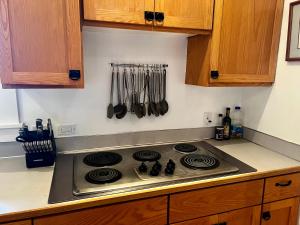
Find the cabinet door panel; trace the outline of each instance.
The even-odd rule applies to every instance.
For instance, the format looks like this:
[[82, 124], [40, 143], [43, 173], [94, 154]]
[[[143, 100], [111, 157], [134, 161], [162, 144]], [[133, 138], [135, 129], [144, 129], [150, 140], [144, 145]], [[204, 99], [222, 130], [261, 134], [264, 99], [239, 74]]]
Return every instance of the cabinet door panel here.
[[[298, 218], [299, 202], [299, 198], [292, 198], [294, 199], [290, 199], [266, 204], [263, 206], [262, 225], [297, 225]], [[264, 213], [269, 213], [269, 218], [264, 217]]]
[[[154, 0], [129, 0], [131, 1], [125, 0], [84, 0], [84, 19], [89, 20], [109, 22], [113, 22], [135, 24], [142, 24], [140, 25], [146, 24], [144, 17], [144, 11], [154, 11]], [[149, 24], [152, 25], [152, 23]]]
[[79, 1], [75, 0], [0, 0], [0, 41], [4, 43], [0, 50], [0, 68], [2, 84], [7, 85], [51, 86], [71, 86], [78, 87], [83, 85], [83, 79], [76, 81], [72, 81], [69, 77], [69, 70], [82, 70], [82, 60]]
[[234, 83], [261, 82], [273, 82], [276, 68], [276, 63], [280, 32], [283, 2], [282, 0], [247, 0], [243, 1], [235, 0], [216, 0], [216, 13], [214, 29], [215, 34], [212, 41], [212, 70], [219, 70], [219, 78], [215, 80], [211, 79], [212, 83], [230, 82]]
[[171, 27], [176, 28], [197, 29], [210, 30], [212, 29], [213, 9], [214, 4], [214, 0], [188, 0], [190, 1], [182, 0], [155, 0], [155, 12], [163, 12], [165, 16], [164, 23], [156, 23], [157, 26]]
[[255, 206], [255, 207], [238, 210], [226, 213], [219, 215], [219, 224], [225, 223], [228, 225], [260, 225], [260, 218], [261, 210], [261, 206]]
[[185, 221], [183, 222], [172, 224], [175, 225], [214, 225], [218, 224], [218, 215], [213, 215], [215, 216], [211, 216], [197, 219]]

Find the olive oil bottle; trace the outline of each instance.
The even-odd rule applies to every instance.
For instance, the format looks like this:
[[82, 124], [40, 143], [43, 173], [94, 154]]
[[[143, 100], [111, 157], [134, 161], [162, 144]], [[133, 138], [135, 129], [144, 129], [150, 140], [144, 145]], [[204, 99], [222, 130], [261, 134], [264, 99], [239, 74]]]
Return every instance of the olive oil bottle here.
[[223, 139], [225, 140], [229, 140], [231, 137], [231, 123], [230, 112], [230, 108], [226, 108], [226, 115], [223, 119], [224, 134]]

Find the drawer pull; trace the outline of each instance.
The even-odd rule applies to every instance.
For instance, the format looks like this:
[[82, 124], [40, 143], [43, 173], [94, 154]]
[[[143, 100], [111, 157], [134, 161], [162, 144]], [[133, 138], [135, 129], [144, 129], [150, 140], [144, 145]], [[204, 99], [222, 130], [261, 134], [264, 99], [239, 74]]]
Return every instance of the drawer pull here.
[[292, 183], [292, 181], [290, 180], [287, 182], [279, 182], [275, 184], [275, 186], [280, 187], [286, 187], [291, 185]]
[[262, 218], [266, 221], [270, 220], [271, 218], [271, 214], [268, 210], [267, 212], [264, 212], [262, 216]]

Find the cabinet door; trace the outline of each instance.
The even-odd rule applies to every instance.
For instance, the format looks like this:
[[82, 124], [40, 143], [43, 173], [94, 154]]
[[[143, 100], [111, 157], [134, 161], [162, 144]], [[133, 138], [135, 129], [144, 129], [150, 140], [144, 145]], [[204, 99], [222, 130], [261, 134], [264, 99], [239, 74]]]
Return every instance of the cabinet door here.
[[[0, 74], [3, 86], [35, 86], [39, 87], [48, 86], [83, 87], [82, 66], [82, 52], [80, 24], [80, 15], [79, 0], [0, 0]], [[81, 78], [78, 80], [71, 80], [68, 73], [72, 70], [76, 76], [80, 72]]]
[[[143, 25], [148, 23], [145, 19], [144, 12], [149, 11], [154, 12], [154, 0], [83, 0], [84, 8], [84, 19], [87, 20], [109, 22], [123, 23], [134, 24], [138, 24]], [[153, 23], [149, 23], [151, 25]]]
[[276, 67], [283, 8], [283, 0], [215, 0], [215, 9], [214, 28], [212, 37], [211, 70], [220, 72], [217, 79], [210, 78], [210, 83], [240, 83], [244, 84], [251, 83], [272, 83], [274, 79]]
[[155, 0], [155, 12], [164, 12], [164, 21], [161, 23], [156, 21], [155, 24], [157, 26], [161, 26], [175, 28], [197, 29], [210, 30], [212, 29], [213, 12], [214, 0], [159, 0]]
[[205, 217], [197, 219], [185, 221], [183, 222], [172, 224], [175, 225], [217, 225], [218, 223], [218, 215], [212, 215], [214, 216]]
[[219, 215], [219, 224], [234, 225], [260, 225], [260, 218], [261, 210], [261, 206], [255, 206], [255, 207], [238, 210], [226, 213]]
[[298, 220], [299, 200], [299, 198], [292, 198], [294, 199], [290, 199], [266, 204], [263, 207], [262, 221], [261, 225], [296, 225]]

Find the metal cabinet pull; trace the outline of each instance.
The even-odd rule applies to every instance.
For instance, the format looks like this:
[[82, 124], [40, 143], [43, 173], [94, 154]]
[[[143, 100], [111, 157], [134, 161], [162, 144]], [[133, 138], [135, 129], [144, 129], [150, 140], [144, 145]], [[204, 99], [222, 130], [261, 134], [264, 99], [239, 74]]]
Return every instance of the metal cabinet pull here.
[[80, 70], [69, 70], [69, 77], [70, 79], [75, 81], [80, 79], [81, 77], [81, 75]]
[[275, 186], [280, 187], [286, 187], [291, 185], [292, 183], [292, 181], [290, 180], [287, 182], [279, 182], [275, 184]]
[[268, 210], [266, 213], [265, 211], [262, 215], [262, 218], [266, 221], [270, 220], [271, 218], [271, 214]]
[[146, 21], [151, 22], [154, 20], [155, 16], [154, 17], [154, 12], [150, 11], [145, 11], [144, 13], [144, 17]]
[[155, 12], [155, 21], [162, 23], [164, 21], [165, 17], [163, 12]]

